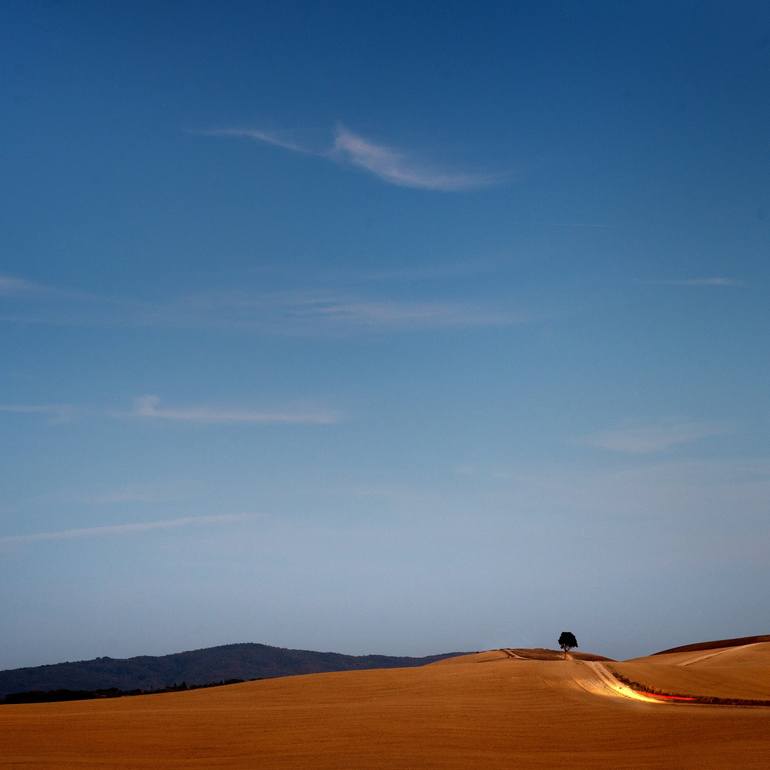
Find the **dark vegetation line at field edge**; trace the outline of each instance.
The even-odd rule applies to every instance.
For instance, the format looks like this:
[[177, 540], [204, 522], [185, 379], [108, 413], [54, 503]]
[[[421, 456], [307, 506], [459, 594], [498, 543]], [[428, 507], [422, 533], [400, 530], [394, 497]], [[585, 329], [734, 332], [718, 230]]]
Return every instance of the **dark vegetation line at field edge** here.
[[79, 690], [59, 689], [43, 691], [39, 690], [11, 693], [0, 699], [0, 705], [6, 705], [57, 702], [125, 697], [144, 695], [152, 695], [225, 686], [242, 683], [248, 681], [258, 681], [265, 677], [259, 677], [252, 679], [232, 679], [202, 684], [188, 684], [184, 682], [163, 688], [147, 690], [138, 689], [130, 690], [122, 690], [118, 688], [108, 688], [92, 690]]
[[679, 693], [667, 692], [635, 681], [612, 669], [609, 669], [611, 674], [621, 682], [636, 692], [645, 695], [667, 699], [671, 699], [672, 704], [679, 701], [691, 704], [737, 706], [770, 707], [770, 700], [737, 698], [697, 695], [686, 695]]

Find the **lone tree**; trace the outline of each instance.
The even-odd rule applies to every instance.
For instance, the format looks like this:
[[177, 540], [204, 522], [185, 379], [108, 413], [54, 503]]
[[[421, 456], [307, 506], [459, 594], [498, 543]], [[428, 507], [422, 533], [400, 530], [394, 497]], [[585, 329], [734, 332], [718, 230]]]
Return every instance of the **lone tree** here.
[[558, 642], [559, 646], [564, 652], [564, 658], [566, 659], [568, 651], [579, 646], [574, 634], [569, 631], [563, 631], [560, 635]]

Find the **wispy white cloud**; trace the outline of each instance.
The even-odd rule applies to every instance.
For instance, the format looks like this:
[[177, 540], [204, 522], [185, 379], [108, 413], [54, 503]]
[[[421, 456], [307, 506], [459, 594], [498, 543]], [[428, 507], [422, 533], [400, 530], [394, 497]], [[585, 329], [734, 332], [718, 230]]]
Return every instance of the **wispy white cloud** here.
[[93, 417], [154, 419], [181, 422], [211, 424], [292, 424], [325, 425], [339, 422], [339, 415], [329, 410], [317, 410], [295, 409], [271, 410], [236, 409], [223, 407], [211, 406], [162, 407], [160, 398], [155, 395], [145, 395], [135, 399], [134, 407], [130, 411], [92, 407], [83, 407], [64, 404], [56, 405], [0, 404], [0, 412], [35, 415], [48, 415], [61, 421], [84, 415]]
[[60, 530], [28, 534], [0, 536], [0, 545], [21, 544], [42, 541], [55, 541], [107, 536], [116, 536], [133, 534], [156, 530], [165, 530], [198, 525], [221, 525], [230, 524], [256, 518], [260, 514], [246, 513], [203, 516], [184, 517], [146, 522], [139, 522]]
[[[264, 334], [309, 336], [349, 334], [377, 331], [384, 332], [520, 324], [531, 320], [529, 314], [504, 302], [446, 299], [436, 296], [406, 300], [384, 296], [382, 291], [357, 291], [349, 289], [351, 284], [373, 284], [391, 281], [426, 281], [442, 277], [461, 276], [484, 270], [477, 265], [456, 265], [433, 268], [355, 274], [347, 282], [348, 288], [331, 286], [325, 290], [290, 289], [271, 292], [227, 289], [207, 291], [148, 302], [106, 298], [101, 302], [91, 295], [48, 288], [40, 296], [24, 299], [16, 296], [13, 301], [21, 306], [10, 315], [0, 315], [0, 321], [65, 325], [226, 329]], [[33, 407], [32, 410], [58, 412], [60, 408], [55, 405], [50, 407]], [[346, 283], [338, 276], [333, 283]]]
[[691, 422], [664, 421], [655, 424], [639, 425], [630, 425], [596, 433], [583, 437], [582, 442], [587, 445], [614, 452], [637, 454], [646, 454], [664, 451], [676, 446], [690, 443], [713, 436], [721, 435], [730, 432], [730, 427], [724, 424], [707, 422]]
[[411, 158], [407, 154], [386, 145], [378, 144], [355, 133], [340, 125], [336, 130], [333, 156], [371, 173], [385, 181], [398, 186], [439, 191], [461, 191], [487, 186], [499, 180], [496, 176], [485, 174], [462, 172], [449, 172], [433, 168]]
[[219, 129], [199, 130], [192, 132], [199, 135], [221, 137], [245, 138], [279, 147], [288, 150], [305, 154], [316, 155], [322, 154], [309, 149], [298, 144], [276, 133], [262, 130], [230, 128], [231, 129]]
[[21, 294], [27, 294], [40, 291], [43, 287], [29, 281], [11, 276], [0, 274], [0, 296], [16, 295]]
[[186, 297], [157, 309], [148, 323], [188, 326], [207, 326], [248, 330], [275, 334], [316, 336], [325, 334], [342, 335], [366, 332], [389, 332], [519, 324], [531, 320], [523, 311], [486, 301], [481, 303], [433, 300], [418, 300], [410, 301], [343, 293], [299, 290], [264, 294], [245, 292], [210, 292]]
[[338, 416], [332, 412], [324, 411], [268, 411], [220, 408], [208, 406], [188, 407], [162, 407], [160, 397], [153, 395], [146, 395], [136, 399], [134, 408], [130, 415], [135, 417], [195, 423], [246, 423], [321, 424], [331, 424], [338, 421]]
[[20, 414], [32, 414], [47, 415], [55, 421], [65, 421], [73, 418], [79, 412], [78, 408], [72, 405], [64, 404], [44, 404], [40, 405], [20, 404], [0, 404], [0, 412]]
[[526, 318], [523, 314], [503, 309], [455, 302], [369, 300], [339, 297], [308, 297], [293, 305], [293, 313], [308, 320], [326, 325], [330, 329], [377, 329], [381, 330], [430, 329], [445, 327], [463, 327], [501, 325], [523, 322]]
[[447, 192], [451, 192], [481, 188], [501, 181], [504, 175], [445, 170], [416, 159], [412, 154], [373, 141], [353, 132], [339, 124], [335, 131], [333, 145], [328, 149], [314, 150], [294, 142], [277, 133], [258, 129], [233, 128], [201, 130], [194, 133], [210, 136], [246, 138], [288, 150], [327, 159], [363, 170], [390, 184], [403, 187]]
[[12, 276], [5, 274], [0, 274], [0, 296], [5, 296], [25, 298], [36, 296], [41, 299], [65, 301], [69, 300], [102, 302], [106, 301], [115, 302], [115, 300], [86, 292], [36, 282], [16, 276]]
[[39, 283], [15, 276], [0, 275], [0, 297], [4, 298], [0, 322], [65, 326], [95, 326], [123, 325], [136, 322], [146, 311], [148, 303], [124, 299], [55, 285]]

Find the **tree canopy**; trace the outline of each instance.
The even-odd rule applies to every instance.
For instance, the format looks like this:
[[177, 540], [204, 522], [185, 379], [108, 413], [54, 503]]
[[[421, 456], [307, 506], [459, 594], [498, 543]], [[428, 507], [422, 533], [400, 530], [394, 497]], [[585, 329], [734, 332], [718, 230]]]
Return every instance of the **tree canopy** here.
[[565, 653], [574, 648], [578, 648], [578, 643], [574, 634], [569, 631], [563, 631], [560, 635], [558, 642], [559, 646]]

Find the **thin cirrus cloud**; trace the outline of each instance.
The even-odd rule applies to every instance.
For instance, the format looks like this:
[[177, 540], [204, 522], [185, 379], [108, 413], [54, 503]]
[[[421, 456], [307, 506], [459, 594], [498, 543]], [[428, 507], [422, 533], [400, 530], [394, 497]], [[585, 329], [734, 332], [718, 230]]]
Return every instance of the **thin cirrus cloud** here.
[[304, 147], [275, 133], [254, 129], [213, 129], [195, 131], [194, 133], [205, 136], [241, 138], [249, 139], [292, 151], [312, 155], [320, 155], [322, 154]]
[[127, 535], [141, 533], [156, 530], [165, 530], [191, 526], [232, 524], [255, 518], [260, 514], [246, 513], [202, 516], [192, 516], [146, 522], [138, 522], [61, 530], [27, 534], [0, 536], [0, 546], [5, 545], [22, 544], [43, 541], [57, 541], [96, 537]]
[[723, 424], [707, 422], [683, 422], [667, 421], [653, 424], [625, 426], [584, 436], [581, 443], [597, 448], [614, 452], [633, 454], [650, 454], [665, 451], [674, 447], [698, 441], [702, 439], [730, 432], [730, 427]]
[[299, 328], [305, 321], [317, 329], [319, 324], [331, 331], [358, 330], [362, 329], [381, 330], [431, 329], [453, 327], [494, 326], [521, 323], [528, 319], [524, 316], [505, 309], [464, 303], [432, 301], [363, 300], [354, 298], [309, 295], [303, 298], [294, 298], [287, 304], [285, 311]]
[[136, 322], [146, 310], [147, 303], [123, 299], [117, 297], [31, 281], [20, 277], [0, 273], [0, 295], [4, 300], [0, 321], [14, 323], [65, 326], [122, 325]]
[[[238, 290], [209, 291], [147, 302], [108, 297], [99, 298], [89, 294], [36, 285], [19, 278], [3, 277], [5, 291], [14, 295], [10, 298], [16, 304], [13, 314], [0, 315], [0, 321], [63, 325], [233, 329], [262, 334], [311, 336], [382, 332], [403, 332], [423, 330], [520, 324], [532, 320], [526, 312], [499, 302], [446, 299], [438, 297], [406, 300], [330, 288], [324, 291], [299, 289], [269, 292]], [[368, 282], [423, 279], [472, 273], [477, 267], [453, 265], [417, 271], [386, 272], [370, 276]], [[49, 411], [52, 415], [62, 408], [54, 405], [49, 407], [32, 407], [30, 411]], [[367, 283], [367, 276], [353, 276], [360, 282]]]
[[473, 189], [487, 186], [499, 180], [497, 176], [485, 174], [462, 172], [450, 172], [434, 169], [414, 161], [404, 153], [384, 145], [377, 144], [358, 135], [339, 125], [335, 134], [334, 155], [356, 167], [369, 172], [385, 181], [398, 186], [449, 192]]
[[350, 130], [339, 124], [335, 130], [333, 146], [320, 150], [314, 150], [298, 144], [275, 133], [257, 129], [212, 129], [194, 132], [202, 135], [250, 139], [291, 151], [323, 158], [368, 172], [385, 182], [397, 186], [418, 189], [447, 192], [455, 192], [481, 188], [500, 182], [504, 175], [440, 169], [417, 159], [410, 154], [387, 145], [377, 143]]
[[182, 422], [218, 424], [224, 423], [259, 424], [281, 423], [286, 424], [314, 424], [323, 425], [338, 422], [338, 416], [332, 412], [320, 411], [269, 411], [207, 407], [164, 407], [159, 397], [154, 395], [146, 395], [135, 400], [134, 410], [129, 415], [134, 417]]
[[213, 406], [199, 406], [171, 407], [162, 405], [159, 397], [155, 395], [145, 395], [135, 399], [133, 409], [126, 411], [69, 405], [52, 405], [6, 404], [0, 405], [0, 412], [28, 415], [47, 415], [57, 422], [84, 416], [92, 416], [114, 418], [132, 418], [187, 423], [210, 424], [271, 424], [326, 425], [338, 422], [340, 417], [334, 412], [326, 410], [268, 410], [236, 409]]
[[38, 405], [24, 404], [0, 404], [0, 412], [20, 414], [45, 415], [50, 417], [53, 421], [62, 422], [73, 418], [79, 411], [76, 407], [66, 404], [42, 404]]
[[147, 323], [185, 327], [231, 328], [270, 334], [309, 336], [389, 332], [404, 332], [466, 327], [500, 326], [525, 323], [531, 320], [526, 312], [486, 301], [480, 303], [434, 300], [402, 300], [356, 296], [336, 292], [294, 291], [267, 293], [254, 293], [246, 291], [224, 291], [191, 295], [154, 309]]
[[40, 291], [43, 287], [26, 280], [6, 275], [0, 274], [0, 296], [5, 296], [34, 293]]
[[0, 274], [0, 296], [22, 298], [39, 298], [57, 301], [93, 301], [97, 302], [104, 301], [103, 297], [84, 292], [36, 282], [6, 274]]

